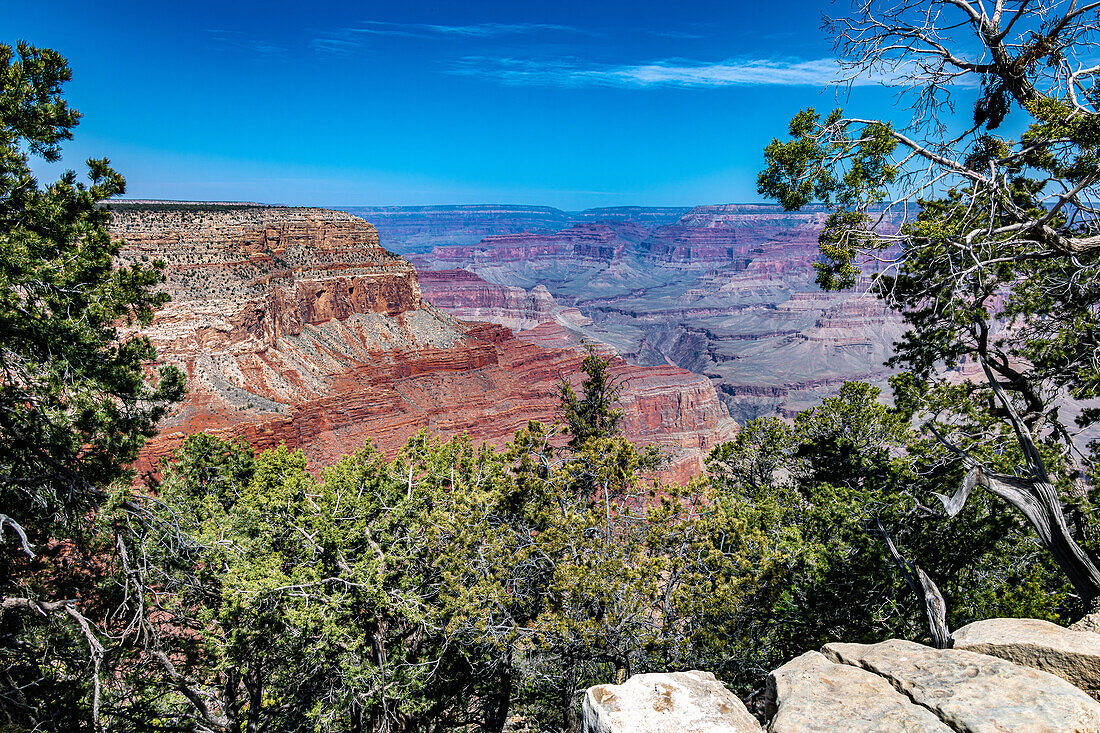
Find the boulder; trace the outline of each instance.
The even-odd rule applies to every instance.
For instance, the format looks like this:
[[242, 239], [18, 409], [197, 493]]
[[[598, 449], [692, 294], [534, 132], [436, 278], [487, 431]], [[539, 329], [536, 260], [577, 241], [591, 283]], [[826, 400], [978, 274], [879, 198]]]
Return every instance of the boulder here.
[[1095, 633], [1100, 633], [1100, 613], [1091, 613], [1081, 618], [1069, 627], [1073, 630]]
[[915, 703], [932, 711], [953, 730], [971, 733], [1003, 732], [1034, 733], [1057, 731], [1100, 732], [1100, 704], [1065, 680], [1047, 672], [1019, 666], [1002, 659], [959, 649], [935, 649], [905, 640], [891, 640], [873, 645], [835, 643], [826, 645], [822, 652], [834, 661], [866, 669], [885, 678]]
[[585, 733], [667, 733], [674, 731], [685, 733], [761, 733], [761, 727], [741, 701], [708, 672], [690, 671], [635, 675], [621, 685], [597, 685], [588, 689], [582, 702], [581, 730]]
[[998, 618], [975, 622], [963, 627], [954, 633], [954, 648], [995, 656], [1025, 666], [1045, 671], [1056, 675], [1087, 692], [1095, 699], [1100, 698], [1100, 635], [1086, 631], [1074, 631], [1043, 620]]
[[883, 678], [871, 672], [852, 666], [834, 663], [820, 653], [811, 650], [769, 674], [766, 706], [771, 720], [769, 733], [807, 733], [841, 731], [852, 733], [950, 733], [951, 729], [929, 710], [914, 704]]

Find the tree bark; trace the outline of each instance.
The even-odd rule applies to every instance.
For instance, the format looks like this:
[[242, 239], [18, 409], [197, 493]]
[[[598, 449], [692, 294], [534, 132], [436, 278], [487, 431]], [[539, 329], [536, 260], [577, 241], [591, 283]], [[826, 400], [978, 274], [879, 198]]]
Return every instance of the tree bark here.
[[225, 674], [224, 694], [226, 715], [228, 719], [228, 733], [242, 733], [239, 692], [239, 671], [235, 668], [230, 668]]
[[953, 638], [946, 621], [946, 603], [937, 585], [922, 568], [903, 557], [897, 549], [888, 533], [876, 516], [876, 524], [884, 539], [890, 553], [902, 572], [907, 584], [921, 605], [934, 647], [940, 649], [950, 648], [953, 644]]
[[357, 700], [353, 700], [350, 705], [349, 713], [350, 725], [350, 733], [364, 733], [364, 715], [362, 706]]
[[[1086, 614], [1096, 610], [1100, 596], [1100, 570], [1075, 540], [1068, 527], [1057, 490], [1051, 481], [1043, 458], [1025, 421], [1020, 417], [983, 354], [979, 359], [991, 388], [1013, 429], [1027, 466], [1030, 476], [1025, 478], [990, 472], [963, 451], [949, 442], [931, 425], [932, 432], [940, 442], [961, 457], [968, 471], [961, 487], [951, 498], [937, 494], [950, 517], [961, 511], [973, 489], [979, 485], [1006, 501], [1022, 513], [1035, 530], [1042, 544], [1051, 554], [1083, 602]], [[986, 334], [983, 330], [979, 343], [984, 347]]]
[[260, 672], [254, 670], [246, 674], [244, 678], [245, 686], [249, 701], [246, 729], [246, 733], [259, 733], [262, 713], [262, 691], [263, 685]]
[[578, 733], [580, 726], [579, 708], [575, 703], [576, 696], [575, 691], [578, 676], [576, 667], [576, 663], [570, 663], [564, 671], [563, 677], [559, 691], [559, 704], [562, 715], [563, 729], [566, 733]]
[[486, 729], [498, 733], [503, 731], [506, 724], [510, 707], [510, 698], [512, 690], [512, 669], [510, 663], [505, 661], [497, 675], [497, 689], [491, 694], [486, 715]]
[[1012, 477], [982, 474], [978, 479], [988, 490], [1009, 502], [1024, 514], [1073, 586], [1085, 605], [1087, 611], [1093, 611], [1100, 596], [1100, 571], [1072, 536], [1069, 530], [1056, 489], [1049, 481], [1026, 482]]
[[1085, 605], [1086, 612], [1094, 611], [1100, 596], [1100, 571], [1071, 535], [1055, 487], [1048, 481], [1030, 480], [1012, 476], [989, 473], [971, 462], [971, 469], [959, 490], [950, 498], [939, 495], [949, 516], [953, 516], [962, 510], [966, 500], [975, 486], [980, 486], [1006, 501], [1021, 512], [1036, 532], [1042, 544], [1050, 553]]

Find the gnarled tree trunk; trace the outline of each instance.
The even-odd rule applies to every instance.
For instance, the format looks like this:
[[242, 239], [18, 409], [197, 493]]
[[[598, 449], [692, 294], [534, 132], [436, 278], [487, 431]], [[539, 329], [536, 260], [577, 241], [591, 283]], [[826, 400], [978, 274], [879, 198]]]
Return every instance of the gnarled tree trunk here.
[[987, 470], [971, 457], [952, 445], [933, 429], [935, 436], [961, 457], [968, 472], [960, 489], [951, 497], [939, 496], [949, 516], [954, 516], [961, 510], [973, 489], [978, 485], [1006, 501], [1020, 511], [1035, 530], [1042, 544], [1051, 554], [1083, 602], [1086, 612], [1095, 611], [1100, 600], [1100, 569], [1080, 546], [1070, 532], [1058, 493], [1049, 477], [1045, 462], [1036, 445], [1030, 429], [1015, 409], [987, 361], [983, 356], [980, 360], [988, 381], [1014, 430], [1017, 440], [1026, 460], [1029, 476], [1021, 477], [995, 473]]
[[876, 518], [876, 524], [885, 541], [891, 555], [899, 566], [909, 587], [921, 604], [934, 647], [941, 649], [950, 648], [953, 644], [953, 638], [946, 621], [946, 603], [937, 585], [922, 568], [903, 557], [897, 549], [880, 521]]

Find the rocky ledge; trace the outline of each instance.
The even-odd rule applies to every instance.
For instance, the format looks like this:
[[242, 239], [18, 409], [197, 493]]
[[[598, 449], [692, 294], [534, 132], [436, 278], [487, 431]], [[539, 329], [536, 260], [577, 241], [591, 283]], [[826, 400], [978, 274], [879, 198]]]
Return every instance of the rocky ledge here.
[[[940, 650], [897, 638], [877, 644], [828, 643], [820, 652], [809, 651], [769, 674], [764, 716], [769, 733], [813, 733], [831, 731], [894, 733], [1100, 732], [1100, 702], [1094, 699], [1100, 667], [1100, 635], [1067, 629], [1033, 619], [995, 619], [974, 623], [955, 632], [956, 648]], [[703, 733], [762, 731], [762, 727], [727, 689], [706, 672], [637, 675], [622, 685], [601, 685], [588, 689], [582, 707], [583, 730], [590, 733], [653, 733], [676, 730]]]

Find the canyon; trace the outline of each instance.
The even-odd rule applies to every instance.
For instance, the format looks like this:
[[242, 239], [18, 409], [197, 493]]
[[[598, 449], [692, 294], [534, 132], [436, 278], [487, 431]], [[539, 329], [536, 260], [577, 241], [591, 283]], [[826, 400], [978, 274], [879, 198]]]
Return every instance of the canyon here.
[[[145, 447], [137, 467], [147, 471], [195, 431], [247, 438], [257, 449], [281, 444], [302, 448], [315, 469], [372, 441], [390, 455], [422, 428], [445, 438], [464, 433], [499, 447], [530, 420], [553, 422], [558, 416], [558, 384], [562, 378], [578, 385], [583, 355], [580, 312], [559, 307], [547, 291], [498, 288], [476, 298], [488, 314], [512, 313], [505, 325], [461, 320], [434, 305], [423, 293], [416, 269], [408, 260], [382, 247], [376, 228], [353, 214], [325, 209], [171, 202], [111, 202], [111, 236], [125, 241], [119, 264], [164, 262], [169, 301], [146, 330], [163, 363], [177, 364], [188, 374], [188, 397], [161, 423], [160, 434]], [[658, 445], [670, 459], [660, 477], [684, 482], [702, 471], [702, 459], [713, 445], [731, 437], [737, 428], [709, 379], [672, 364], [636, 365], [606, 349], [621, 392], [624, 434], [643, 445]], [[458, 293], [460, 282], [479, 288], [472, 276], [451, 273]], [[427, 279], [437, 291], [441, 277], [434, 273]], [[560, 323], [546, 314], [563, 312]]]
[[568, 212], [538, 207], [487, 206], [347, 209], [372, 219], [390, 247], [406, 256], [419, 270], [424, 297], [456, 317], [489, 321], [520, 330], [551, 323], [577, 339], [605, 345], [630, 364], [675, 366], [708, 378], [734, 419], [740, 422], [766, 415], [788, 416], [812, 406], [848, 380], [865, 380], [883, 388], [892, 371], [883, 365], [905, 328], [899, 315], [886, 309], [868, 290], [869, 279], [883, 263], [870, 263], [854, 291], [827, 294], [816, 286], [817, 237], [828, 213], [818, 207], [790, 213], [771, 205], [733, 204], [687, 208], [627, 207]]

